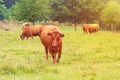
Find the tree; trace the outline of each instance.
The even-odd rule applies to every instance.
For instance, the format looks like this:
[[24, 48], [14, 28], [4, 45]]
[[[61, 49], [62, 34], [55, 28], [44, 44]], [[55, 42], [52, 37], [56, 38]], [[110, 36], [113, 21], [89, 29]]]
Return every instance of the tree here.
[[118, 3], [118, 2], [114, 0], [110, 0], [102, 11], [101, 16], [101, 21], [102, 21], [107, 25], [111, 27], [111, 30], [115, 31], [117, 27], [118, 24], [119, 26], [120, 22], [120, 3]]
[[70, 22], [74, 24], [75, 32], [76, 30], [76, 25], [79, 20], [76, 20], [79, 18], [77, 16], [79, 11], [80, 11], [79, 5], [77, 4], [79, 4], [79, 0], [73, 0], [75, 1], [71, 0], [51, 0], [51, 8], [53, 12], [53, 13], [51, 17], [53, 21], [66, 22]]
[[20, 0], [19, 3], [18, 1], [14, 7], [14, 14], [16, 19], [22, 21], [28, 21], [33, 23], [34, 25], [34, 22], [39, 20], [40, 21], [44, 19], [46, 19], [50, 16], [48, 16], [50, 12], [48, 2], [50, 0], [44, 0], [46, 1], [40, 0]]
[[81, 10], [79, 14], [80, 18], [80, 21], [84, 21], [86, 23], [94, 23], [95, 21], [99, 21], [100, 12], [101, 12], [104, 6], [104, 4], [103, 0], [83, 0], [82, 2], [81, 0], [80, 6]]
[[70, 22], [74, 24], [75, 30], [76, 32], [76, 24], [82, 22], [90, 23], [96, 20], [99, 20], [100, 11], [102, 10], [103, 6], [103, 1], [101, 0], [51, 0], [51, 7], [53, 10], [53, 14], [52, 19], [55, 20], [56, 20], [60, 22]]
[[40, 10], [39, 13], [39, 15], [38, 20], [41, 21], [45, 21], [50, 20], [51, 12], [51, 10], [49, 4], [49, 0], [41, 0], [41, 2], [37, 4], [41, 6], [37, 9]]
[[[4, 4], [0, 4], [0, 16], [0, 20], [4, 20], [6, 17], [6, 16], [7, 12], [6, 14], [7, 9]], [[0, 0], [0, 3], [4, 2], [1, 0]]]

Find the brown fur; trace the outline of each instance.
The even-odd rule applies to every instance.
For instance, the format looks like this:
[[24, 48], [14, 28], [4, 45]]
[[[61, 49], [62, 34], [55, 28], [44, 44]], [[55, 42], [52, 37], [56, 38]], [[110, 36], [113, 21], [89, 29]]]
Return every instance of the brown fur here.
[[84, 32], [85, 33], [89, 34], [98, 32], [99, 28], [99, 24], [83, 24], [82, 28]]
[[87, 34], [85, 33], [89, 33], [89, 26], [87, 24], [83, 24], [82, 28], [84, 33]]
[[[45, 48], [46, 54], [46, 58], [48, 61], [48, 51], [49, 51], [53, 59], [53, 63], [59, 62], [60, 57], [61, 58], [62, 44], [62, 39], [64, 36], [64, 34], [60, 32], [58, 28], [56, 26], [48, 25], [49, 26], [45, 26], [42, 32], [40, 37], [41, 41]], [[56, 54], [58, 51], [58, 58], [56, 61]]]
[[20, 36], [20, 38], [23, 40], [26, 36], [27, 40], [29, 37], [33, 38], [33, 36], [40, 36], [40, 35], [42, 31], [43, 26], [42, 25], [38, 25], [32, 26], [26, 23], [27, 24], [23, 24], [22, 27], [23, 32], [22, 33]]

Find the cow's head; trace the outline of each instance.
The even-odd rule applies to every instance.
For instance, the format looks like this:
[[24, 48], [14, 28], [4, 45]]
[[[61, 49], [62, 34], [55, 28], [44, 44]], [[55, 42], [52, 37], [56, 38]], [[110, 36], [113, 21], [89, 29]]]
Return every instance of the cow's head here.
[[27, 36], [25, 35], [28, 30], [30, 25], [28, 23], [24, 23], [22, 26], [22, 30], [23, 30], [22, 34], [20, 36], [21, 40], [22, 40]]
[[61, 42], [61, 38], [65, 37], [64, 36], [64, 34], [57, 31], [52, 31], [54, 32], [50, 32], [46, 34], [51, 37], [51, 41], [50, 46], [55, 49], [56, 48], [58, 47]]
[[21, 40], [24, 40], [25, 36], [24, 35], [20, 35]]

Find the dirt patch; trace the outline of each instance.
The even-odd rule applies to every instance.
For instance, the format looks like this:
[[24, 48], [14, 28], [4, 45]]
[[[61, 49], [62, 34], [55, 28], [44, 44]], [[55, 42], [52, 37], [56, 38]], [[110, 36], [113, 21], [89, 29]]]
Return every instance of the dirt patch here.
[[18, 22], [12, 22], [4, 21], [0, 21], [0, 30], [10, 31], [15, 29], [15, 28], [20, 26], [22, 23]]
[[0, 24], [0, 28], [1, 30], [10, 31], [10, 29]]

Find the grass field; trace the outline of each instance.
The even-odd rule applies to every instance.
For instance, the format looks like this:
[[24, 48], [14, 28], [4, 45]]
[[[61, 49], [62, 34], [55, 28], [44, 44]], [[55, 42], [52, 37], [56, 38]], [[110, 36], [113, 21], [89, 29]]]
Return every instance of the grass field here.
[[82, 31], [79, 27], [77, 32], [74, 32], [72, 27], [60, 27], [61, 31], [64, 32], [65, 36], [63, 39], [63, 47], [62, 56], [60, 62], [61, 63], [53, 64], [50, 55], [49, 56], [49, 61], [46, 61], [44, 48], [40, 41], [38, 37], [34, 37], [34, 39], [29, 38], [31, 39], [20, 40], [19, 36], [21, 33], [21, 28], [15, 28], [14, 30], [8, 31], [0, 30], [0, 80], [120, 80], [120, 33], [115, 33], [108, 31], [100, 31], [98, 34], [84, 35]]

